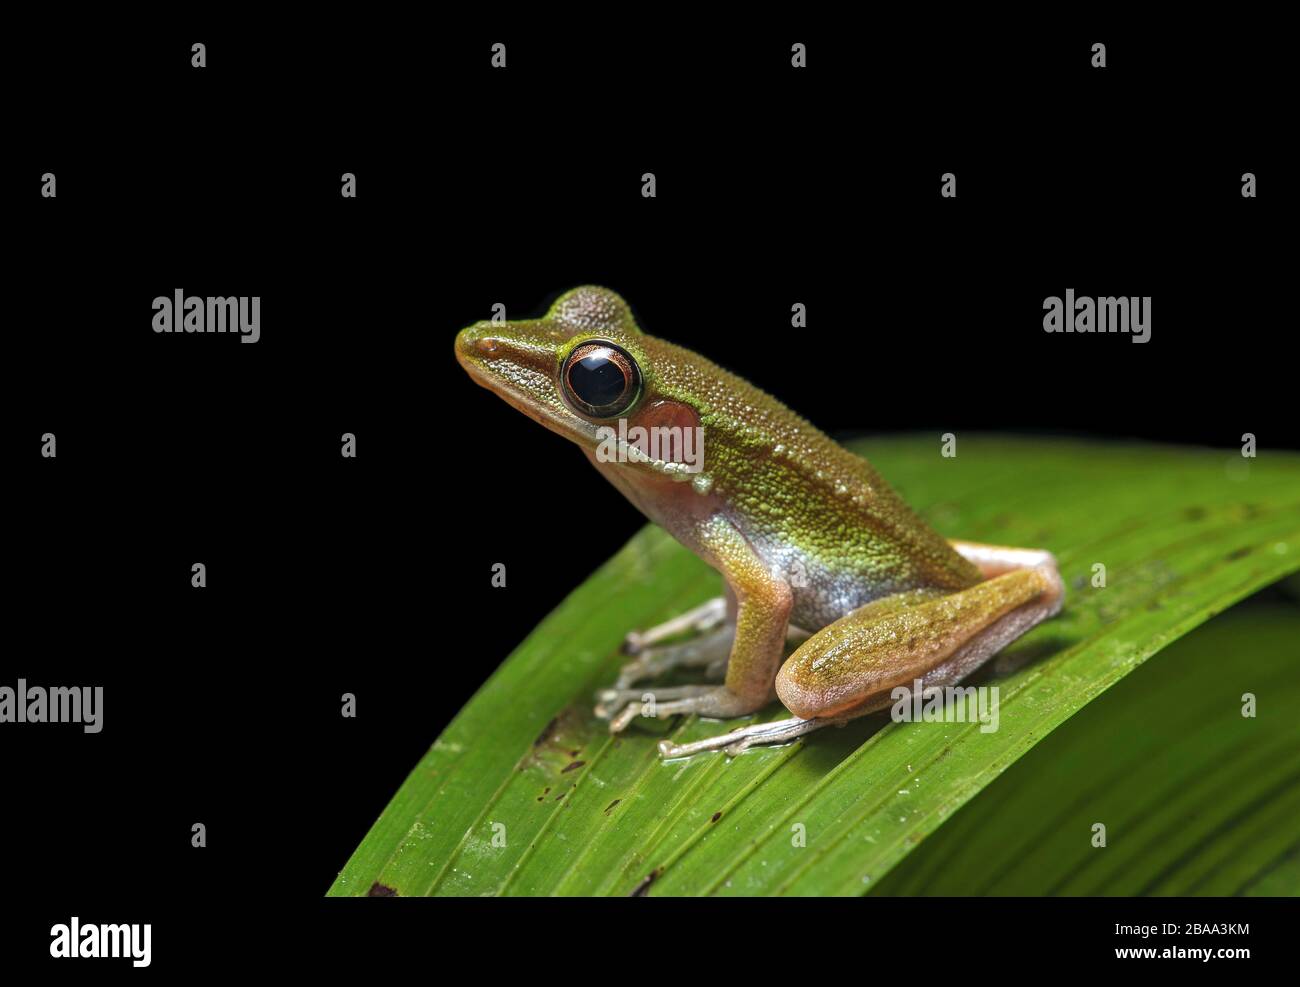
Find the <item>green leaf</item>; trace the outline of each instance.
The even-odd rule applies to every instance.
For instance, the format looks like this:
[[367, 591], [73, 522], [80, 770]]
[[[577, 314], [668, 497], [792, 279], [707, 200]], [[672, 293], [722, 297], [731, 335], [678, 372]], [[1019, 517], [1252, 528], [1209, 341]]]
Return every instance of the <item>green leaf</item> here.
[[[1300, 895], [1300, 716], [1300, 608], [1255, 598], [1224, 613], [1176, 643], [1068, 720], [952, 817], [871, 890], [876, 895]], [[1093, 847], [1093, 825], [1106, 826], [1106, 849]], [[1243, 715], [1247, 693], [1257, 700], [1251, 715]]]
[[[983, 733], [977, 724], [895, 724], [883, 713], [815, 733], [787, 747], [661, 763], [655, 744], [663, 735], [687, 742], [739, 725], [697, 720], [639, 721], [616, 739], [591, 715], [592, 695], [613, 680], [625, 631], [662, 621], [720, 592], [718, 576], [661, 531], [648, 527], [563, 602], [495, 672], [418, 764], [341, 872], [328, 894], [860, 894], [868, 890], [931, 832], [1066, 719], [1170, 642], [1252, 592], [1300, 569], [1300, 456], [1267, 452], [1249, 461], [1236, 453], [1149, 446], [962, 436], [956, 458], [941, 458], [936, 437], [876, 439], [851, 446], [866, 453], [901, 494], [948, 537], [1048, 549], [1057, 554], [1069, 590], [1063, 614], [1033, 630], [976, 675], [1001, 690], [999, 730]], [[1091, 585], [1096, 563], [1106, 566], [1106, 588]], [[787, 716], [777, 704], [759, 718]], [[793, 845], [800, 826], [807, 845]]]

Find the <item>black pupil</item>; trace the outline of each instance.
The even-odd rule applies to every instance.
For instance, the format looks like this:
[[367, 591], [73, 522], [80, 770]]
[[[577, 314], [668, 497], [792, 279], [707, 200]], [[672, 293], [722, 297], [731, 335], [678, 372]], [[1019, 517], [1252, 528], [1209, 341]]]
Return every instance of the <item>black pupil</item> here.
[[575, 395], [588, 405], [599, 408], [611, 405], [625, 393], [627, 383], [622, 369], [604, 353], [597, 352], [583, 358], [572, 365], [569, 376], [570, 385]]

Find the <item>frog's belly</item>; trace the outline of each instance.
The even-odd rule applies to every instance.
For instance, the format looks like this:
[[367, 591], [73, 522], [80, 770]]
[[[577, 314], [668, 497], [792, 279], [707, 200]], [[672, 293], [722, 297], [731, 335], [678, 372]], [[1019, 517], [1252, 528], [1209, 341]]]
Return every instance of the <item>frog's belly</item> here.
[[884, 571], [866, 573], [840, 570], [820, 563], [810, 562], [801, 554], [778, 550], [768, 556], [773, 559], [773, 571], [784, 577], [791, 587], [793, 595], [792, 623], [806, 631], [816, 631], [871, 601], [915, 587], [906, 580]]
[[816, 631], [869, 602], [889, 593], [876, 591], [860, 583], [840, 579], [824, 581], [815, 581], [808, 587], [792, 587], [794, 594], [794, 603], [791, 620], [794, 625], [808, 631]]

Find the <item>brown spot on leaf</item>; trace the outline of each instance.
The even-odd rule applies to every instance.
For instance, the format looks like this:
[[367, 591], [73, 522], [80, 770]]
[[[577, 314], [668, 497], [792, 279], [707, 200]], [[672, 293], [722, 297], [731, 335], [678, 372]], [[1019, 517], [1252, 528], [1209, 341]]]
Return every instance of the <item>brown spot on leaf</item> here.
[[562, 709], [552, 718], [535, 738], [526, 755], [520, 759], [518, 766], [520, 771], [525, 771], [561, 758], [568, 759], [569, 753], [575, 746], [580, 748], [588, 728], [586, 723], [587, 709], [571, 705]]
[[562, 769], [561, 773], [567, 773], [581, 767], [586, 763], [584, 761], [576, 760], [567, 765]]
[[662, 868], [656, 868], [648, 875], [629, 893], [628, 897], [633, 897], [646, 896], [650, 887], [654, 882], [662, 873]]
[[555, 731], [559, 723], [559, 715], [551, 719], [533, 742], [534, 747], [540, 746], [546, 742]]
[[399, 896], [396, 889], [382, 884], [377, 881], [372, 884], [367, 896], [372, 897], [388, 897]]
[[1234, 561], [1245, 557], [1251, 554], [1252, 550], [1252, 546], [1245, 546], [1232, 552], [1225, 556], [1225, 561]]
[[615, 807], [620, 803], [621, 799], [614, 799], [603, 813], [607, 814]]
[[716, 823], [722, 816], [722, 812], [717, 810], [712, 816], [710, 820], [711, 823]]

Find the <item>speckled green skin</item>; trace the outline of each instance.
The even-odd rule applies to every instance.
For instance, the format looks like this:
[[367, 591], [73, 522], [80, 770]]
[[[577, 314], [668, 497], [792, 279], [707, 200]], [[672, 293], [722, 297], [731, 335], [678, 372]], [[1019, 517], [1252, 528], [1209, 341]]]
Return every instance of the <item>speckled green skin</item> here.
[[[682, 347], [645, 336], [642, 346], [656, 372], [656, 393], [695, 406], [706, 434], [704, 472], [712, 481], [712, 491], [725, 514], [763, 554], [783, 560], [788, 573], [796, 562], [804, 565], [803, 577], [827, 598], [823, 602], [796, 600], [795, 622], [814, 629], [869, 600], [903, 590], [923, 588], [957, 590], [979, 581], [979, 573], [905, 504], [866, 460], [849, 452], [768, 394]], [[814, 612], [819, 618], [800, 623]]]

